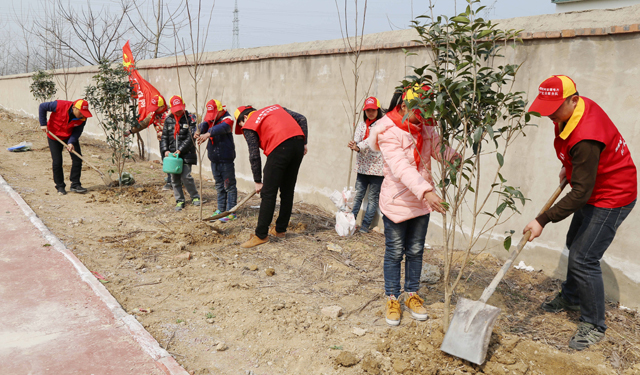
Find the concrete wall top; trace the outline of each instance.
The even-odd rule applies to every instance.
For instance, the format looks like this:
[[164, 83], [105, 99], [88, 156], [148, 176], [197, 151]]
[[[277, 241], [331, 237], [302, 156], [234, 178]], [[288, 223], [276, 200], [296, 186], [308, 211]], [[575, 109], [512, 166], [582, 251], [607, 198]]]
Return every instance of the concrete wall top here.
[[[614, 9], [600, 9], [494, 20], [503, 29], [523, 30], [522, 39], [538, 39], [612, 34], [634, 32], [640, 32], [640, 4], [626, 7]], [[323, 40], [272, 46], [207, 52], [203, 55], [204, 64], [292, 57], [344, 53], [348, 51], [348, 46], [342, 38], [332, 40]], [[363, 35], [362, 42], [363, 50], [390, 49], [420, 46], [412, 41], [419, 37], [415, 29], [407, 29]], [[136, 62], [139, 69], [154, 69], [187, 64], [190, 59], [183, 56], [176, 56]], [[73, 68], [67, 73], [74, 74], [82, 74], [97, 71], [95, 66]], [[14, 79], [32, 75], [32, 72], [0, 77], [0, 79]]]

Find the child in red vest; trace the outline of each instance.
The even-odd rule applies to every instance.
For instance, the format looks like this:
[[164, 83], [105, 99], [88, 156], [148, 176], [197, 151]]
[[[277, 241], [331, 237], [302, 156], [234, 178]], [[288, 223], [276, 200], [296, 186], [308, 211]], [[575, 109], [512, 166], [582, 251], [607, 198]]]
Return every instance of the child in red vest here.
[[[72, 166], [70, 174], [70, 178], [71, 184], [70, 191], [78, 193], [86, 193], [87, 189], [82, 186], [80, 181], [82, 168], [82, 160], [71, 151], [74, 151], [81, 155], [81, 148], [78, 140], [83, 131], [87, 118], [92, 117], [92, 115], [88, 108], [87, 100], [79, 99], [72, 102], [70, 101], [58, 100], [40, 104], [39, 109], [39, 119], [41, 130], [47, 133], [49, 146], [52, 158], [52, 170], [56, 189], [59, 195], [66, 195], [64, 177], [62, 152], [65, 147], [56, 140], [51, 134], [53, 134], [67, 144], [66, 149], [70, 153], [72, 161]], [[47, 112], [51, 112], [48, 122], [47, 120]]]
[[566, 178], [571, 185], [571, 191], [557, 203], [526, 226], [522, 232], [531, 231], [530, 241], [539, 236], [547, 223], [560, 221], [573, 214], [566, 241], [569, 252], [567, 275], [561, 290], [552, 301], [541, 304], [542, 309], [549, 312], [559, 312], [565, 310], [580, 311], [581, 315], [577, 330], [568, 346], [579, 351], [602, 340], [606, 328], [604, 287], [600, 265], [601, 258], [613, 240], [618, 228], [634, 207], [637, 195], [637, 172], [626, 143], [616, 127], [603, 110], [592, 100], [579, 96], [574, 81], [567, 76], [557, 75], [546, 79], [539, 87], [539, 93], [529, 110], [548, 117], [553, 121], [555, 133], [554, 147], [562, 165], [560, 179]]

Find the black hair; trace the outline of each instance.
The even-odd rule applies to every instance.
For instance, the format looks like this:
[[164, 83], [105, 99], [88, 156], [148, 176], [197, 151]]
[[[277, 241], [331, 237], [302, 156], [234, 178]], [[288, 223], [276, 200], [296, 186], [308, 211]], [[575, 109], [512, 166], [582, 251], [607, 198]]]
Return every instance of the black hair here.
[[[377, 111], [376, 117], [375, 121], [376, 121], [383, 117], [383, 112], [381, 108], [378, 108]], [[369, 118], [366, 115], [365, 111], [363, 109], [363, 121], [365, 121]]]
[[243, 110], [239, 115], [237, 120], [238, 122], [243, 121], [244, 121], [244, 117], [249, 115], [252, 112], [256, 111], [256, 109], [250, 106], [249, 106]]
[[402, 99], [403, 91], [397, 90], [396, 90], [393, 95], [388, 110], [387, 108], [387, 112], [389, 112], [393, 110], [402, 104]]
[[579, 97], [579, 93], [576, 91], [574, 94], [570, 95], [566, 98], [565, 97], [565, 102], [567, 102], [571, 100], [571, 98], [575, 96], [575, 97]]

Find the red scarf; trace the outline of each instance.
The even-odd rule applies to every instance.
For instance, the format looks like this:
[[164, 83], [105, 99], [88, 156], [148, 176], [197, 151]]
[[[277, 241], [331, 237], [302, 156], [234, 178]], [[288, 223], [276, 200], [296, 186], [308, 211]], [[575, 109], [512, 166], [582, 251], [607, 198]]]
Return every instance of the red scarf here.
[[371, 120], [367, 118], [365, 120], [365, 129], [366, 127], [365, 134], [363, 140], [365, 140], [369, 137], [370, 133], [370, 129], [371, 125], [378, 119]]
[[[179, 122], [182, 116], [179, 118], [178, 118], [174, 115], [173, 115], [176, 120], [175, 122], [174, 133], [174, 138], [177, 138], [177, 135], [180, 129], [180, 122]], [[184, 116], [186, 115], [186, 111], [183, 115]], [[176, 149], [177, 147], [177, 140], [176, 142]]]
[[403, 122], [402, 121], [403, 116], [399, 115], [397, 107], [395, 109], [387, 113], [387, 116], [392, 120], [395, 125], [406, 132], [410, 133], [412, 137], [415, 133], [417, 139], [416, 142], [417, 147], [414, 150], [414, 158], [418, 171], [421, 164], [421, 160], [419, 152], [422, 151], [423, 143], [422, 129], [422, 125], [418, 125], [412, 124], [407, 120]]

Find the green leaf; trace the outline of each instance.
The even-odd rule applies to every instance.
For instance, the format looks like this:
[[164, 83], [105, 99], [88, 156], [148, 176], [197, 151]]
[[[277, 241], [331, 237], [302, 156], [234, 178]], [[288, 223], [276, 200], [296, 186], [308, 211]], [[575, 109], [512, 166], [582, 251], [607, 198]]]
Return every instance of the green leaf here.
[[504, 163], [504, 159], [502, 154], [498, 153], [497, 154], [497, 159], [499, 163], [500, 167], [502, 167]]
[[484, 30], [477, 36], [480, 38], [482, 38], [492, 33], [494, 31], [489, 29], [488, 30]]
[[458, 16], [451, 18], [451, 22], [452, 21], [459, 23], [467, 24], [471, 22], [470, 21], [467, 17], [463, 16]]
[[507, 206], [507, 202], [503, 202], [503, 203], [499, 205], [496, 211], [497, 216], [498, 215], [501, 215], [504, 210]]
[[505, 250], [509, 251], [511, 246], [512, 238], [513, 237], [509, 236], [507, 237], [506, 237], [503, 244], [505, 249]]

